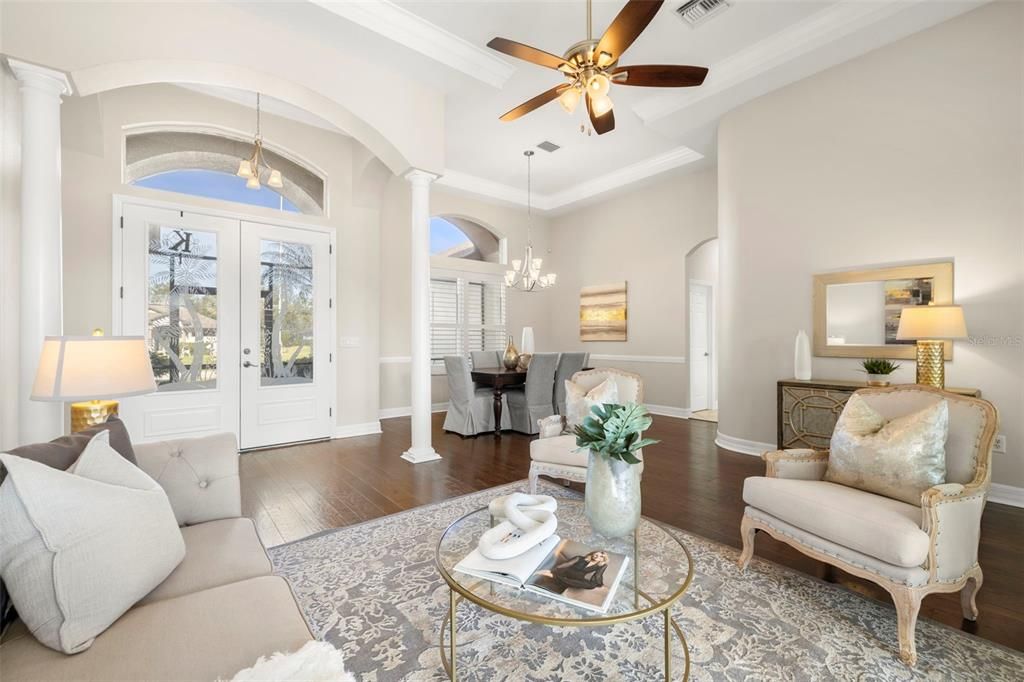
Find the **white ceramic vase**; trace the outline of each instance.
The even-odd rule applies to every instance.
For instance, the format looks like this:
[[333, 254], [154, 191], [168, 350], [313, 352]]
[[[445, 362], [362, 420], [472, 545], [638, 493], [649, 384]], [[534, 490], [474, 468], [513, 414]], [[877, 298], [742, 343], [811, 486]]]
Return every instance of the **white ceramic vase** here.
[[641, 512], [640, 466], [631, 464], [605, 456], [590, 450], [585, 495], [585, 513], [593, 529], [598, 533], [609, 538], [623, 537], [632, 533], [639, 523]]
[[804, 330], [800, 330], [796, 336], [794, 356], [794, 375], [797, 380], [810, 380], [812, 375], [811, 368], [811, 355], [810, 342], [808, 336]]

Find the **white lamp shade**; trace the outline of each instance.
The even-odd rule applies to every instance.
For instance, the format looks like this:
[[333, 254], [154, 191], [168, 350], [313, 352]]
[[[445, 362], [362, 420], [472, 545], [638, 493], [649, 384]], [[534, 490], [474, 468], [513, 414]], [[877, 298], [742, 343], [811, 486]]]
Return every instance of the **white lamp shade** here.
[[926, 340], [930, 339], [939, 340], [967, 339], [967, 331], [963, 314], [962, 307], [954, 305], [907, 306], [901, 310], [899, 326], [897, 332], [897, 339], [904, 340]]
[[535, 349], [534, 340], [534, 331], [532, 327], [524, 327], [522, 331], [522, 335], [520, 349], [522, 353], [531, 355], [534, 354]]
[[63, 337], [45, 337], [31, 398], [40, 401], [70, 402], [131, 396], [154, 392], [156, 386], [144, 337], [67, 336]]

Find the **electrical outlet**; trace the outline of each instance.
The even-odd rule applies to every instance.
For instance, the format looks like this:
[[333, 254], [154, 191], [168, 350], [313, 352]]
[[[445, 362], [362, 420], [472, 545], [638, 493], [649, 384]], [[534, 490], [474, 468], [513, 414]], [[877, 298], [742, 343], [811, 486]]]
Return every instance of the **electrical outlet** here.
[[997, 453], [1006, 453], [1006, 437], [1002, 434], [997, 434], [994, 440], [993, 447], [993, 451]]

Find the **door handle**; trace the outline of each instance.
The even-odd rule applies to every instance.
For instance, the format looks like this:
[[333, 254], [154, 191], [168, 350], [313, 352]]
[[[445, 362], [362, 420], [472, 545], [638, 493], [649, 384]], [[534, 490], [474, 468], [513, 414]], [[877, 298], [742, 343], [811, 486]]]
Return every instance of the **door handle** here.
[[257, 365], [247, 360], [245, 360], [242, 364], [243, 367], [248, 368], [253, 367], [257, 367]]
[[707, 352], [703, 353], [704, 357], [709, 357], [709, 353]]

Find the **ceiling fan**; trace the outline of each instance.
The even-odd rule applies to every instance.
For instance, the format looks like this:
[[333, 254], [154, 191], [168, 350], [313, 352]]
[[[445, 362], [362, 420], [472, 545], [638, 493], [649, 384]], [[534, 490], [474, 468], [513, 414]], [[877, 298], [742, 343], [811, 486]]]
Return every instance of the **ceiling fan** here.
[[570, 46], [562, 57], [504, 38], [496, 37], [486, 45], [507, 55], [562, 72], [567, 81], [536, 96], [501, 116], [501, 121], [512, 121], [556, 99], [568, 113], [573, 113], [581, 99], [585, 100], [591, 124], [599, 135], [614, 130], [613, 104], [608, 94], [612, 84], [651, 87], [694, 87], [702, 84], [708, 72], [706, 67], [671, 65], [617, 66], [620, 57], [646, 28], [662, 6], [663, 0], [629, 0], [599, 40], [592, 39], [591, 0], [587, 0], [587, 39]]

